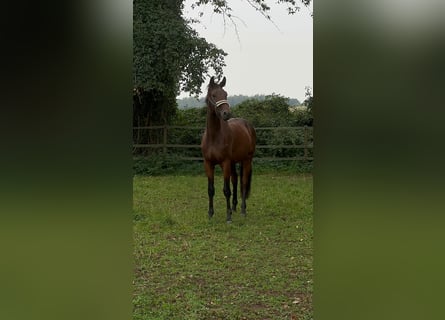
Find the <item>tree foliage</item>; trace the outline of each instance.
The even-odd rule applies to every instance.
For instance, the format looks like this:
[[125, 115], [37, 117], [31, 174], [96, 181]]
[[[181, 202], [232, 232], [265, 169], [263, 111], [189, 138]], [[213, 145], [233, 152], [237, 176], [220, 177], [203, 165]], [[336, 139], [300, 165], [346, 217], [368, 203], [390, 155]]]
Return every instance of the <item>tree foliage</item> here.
[[[215, 74], [222, 74], [222, 69], [225, 65], [224, 58], [225, 52], [198, 36], [197, 32], [191, 28], [190, 23], [182, 17], [183, 0], [133, 0], [133, 65], [134, 89], [133, 110], [133, 127], [169, 124], [176, 112], [176, 97], [180, 90], [196, 95], [200, 93], [201, 86], [209, 72], [211, 68]], [[134, 143], [155, 143], [160, 137], [153, 132], [151, 134], [134, 131]]]
[[225, 65], [224, 58], [226, 53], [199, 36], [197, 32], [191, 28], [190, 23], [182, 17], [183, 0], [134, 0], [133, 16], [134, 32], [134, 53], [133, 70], [135, 87], [140, 87], [146, 90], [158, 90], [167, 95], [177, 96], [179, 90], [199, 95], [201, 86], [211, 69], [218, 75], [222, 74], [222, 69]]
[[312, 88], [310, 87], [306, 87], [306, 91], [305, 94], [306, 98], [303, 103], [304, 106], [306, 106], [310, 121], [309, 121], [308, 125], [312, 126], [313, 124], [313, 97]]
[[249, 99], [244, 101], [232, 109], [233, 114], [237, 117], [248, 119], [252, 123], [254, 127], [270, 127], [287, 126], [292, 125], [291, 120], [292, 115], [289, 109], [288, 98], [279, 95], [273, 94], [272, 95], [266, 96], [264, 100], [260, 101], [255, 99]]
[[[196, 0], [192, 6], [195, 7], [209, 4], [213, 6], [213, 11], [216, 13], [221, 14], [229, 18], [233, 23], [232, 16], [232, 9], [230, 5], [228, 0]], [[301, 7], [300, 6], [301, 4], [307, 7], [311, 4], [312, 0], [277, 0], [273, 2], [285, 5], [289, 14], [294, 14], [299, 11], [300, 11]], [[271, 9], [270, 5], [271, 1], [267, 0], [246, 0], [255, 10], [259, 12], [265, 17], [271, 21], [271, 17], [270, 13]]]

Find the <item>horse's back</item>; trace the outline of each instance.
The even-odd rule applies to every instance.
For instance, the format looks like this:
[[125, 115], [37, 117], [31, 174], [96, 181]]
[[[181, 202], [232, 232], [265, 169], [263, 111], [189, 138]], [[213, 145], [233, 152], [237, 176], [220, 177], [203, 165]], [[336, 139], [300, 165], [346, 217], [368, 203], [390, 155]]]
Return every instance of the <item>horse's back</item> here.
[[252, 158], [255, 150], [256, 142], [256, 133], [254, 128], [249, 122], [244, 119], [240, 118], [233, 118], [228, 120], [228, 123], [231, 129], [233, 138], [232, 155], [236, 161], [241, 161], [248, 158]]

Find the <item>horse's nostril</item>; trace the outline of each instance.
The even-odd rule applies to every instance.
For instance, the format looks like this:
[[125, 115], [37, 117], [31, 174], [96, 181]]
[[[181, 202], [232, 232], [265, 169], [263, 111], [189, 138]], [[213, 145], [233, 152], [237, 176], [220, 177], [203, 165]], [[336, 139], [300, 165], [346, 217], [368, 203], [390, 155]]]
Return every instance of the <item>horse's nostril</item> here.
[[226, 111], [223, 111], [223, 118], [224, 120], [228, 120], [230, 117], [230, 112]]

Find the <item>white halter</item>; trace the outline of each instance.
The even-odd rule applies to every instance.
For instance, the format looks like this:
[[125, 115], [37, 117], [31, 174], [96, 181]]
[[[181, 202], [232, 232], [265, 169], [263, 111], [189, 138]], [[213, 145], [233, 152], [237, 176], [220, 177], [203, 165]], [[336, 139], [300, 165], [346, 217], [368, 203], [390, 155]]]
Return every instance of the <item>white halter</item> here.
[[228, 101], [226, 100], [220, 100], [216, 102], [215, 103], [216, 108], [220, 107], [222, 104], [228, 104]]

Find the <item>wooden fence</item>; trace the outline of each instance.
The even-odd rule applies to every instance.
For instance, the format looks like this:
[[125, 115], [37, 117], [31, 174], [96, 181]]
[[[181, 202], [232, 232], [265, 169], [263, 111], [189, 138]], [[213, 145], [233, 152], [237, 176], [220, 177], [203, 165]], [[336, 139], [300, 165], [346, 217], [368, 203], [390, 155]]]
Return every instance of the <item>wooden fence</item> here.
[[[303, 149], [302, 155], [289, 157], [269, 156], [259, 156], [254, 158], [256, 159], [282, 161], [293, 161], [298, 160], [311, 161], [314, 159], [313, 154], [313, 127], [304, 126], [304, 127], [256, 127], [257, 137], [262, 132], [273, 131], [277, 132], [281, 130], [293, 131], [302, 133], [302, 143], [298, 144], [278, 144], [274, 145], [266, 144], [258, 144], [258, 138], [256, 149], [258, 150], [283, 149]], [[200, 144], [187, 144], [169, 143], [169, 132], [176, 130], [198, 130], [200, 137], [204, 131], [204, 127], [182, 126], [149, 126], [147, 127], [133, 127], [133, 130], [161, 130], [162, 141], [158, 143], [146, 144], [133, 144], [133, 152], [138, 149], [147, 149], [145, 148], [162, 149], [162, 153], [167, 153], [169, 149], [200, 149]], [[202, 160], [202, 157], [196, 157], [184, 156], [183, 160]]]

